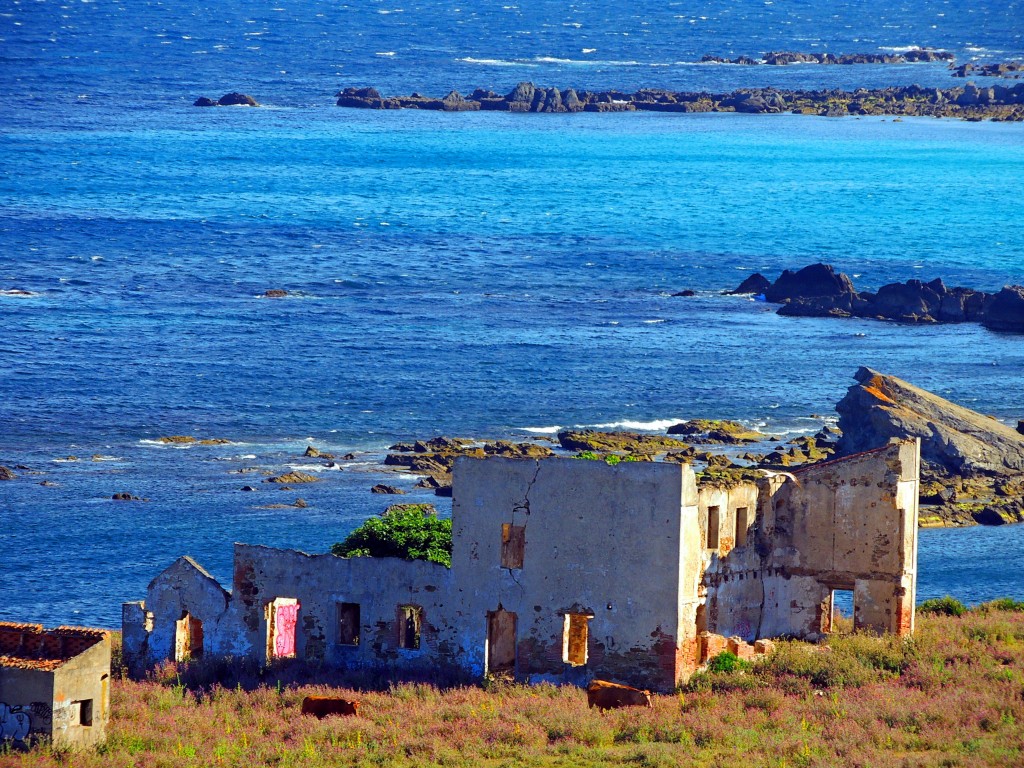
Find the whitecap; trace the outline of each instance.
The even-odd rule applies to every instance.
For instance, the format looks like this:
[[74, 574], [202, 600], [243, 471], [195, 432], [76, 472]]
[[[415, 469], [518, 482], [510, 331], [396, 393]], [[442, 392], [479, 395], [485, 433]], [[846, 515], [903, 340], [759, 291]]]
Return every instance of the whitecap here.
[[385, 51], [381, 52], [376, 52], [375, 55], [379, 57], [392, 57], [396, 55], [396, 52], [392, 51]]
[[645, 324], [660, 324], [668, 321], [665, 319], [650, 319], [652, 320], [647, 320], [641, 321]]
[[587, 54], [592, 53], [597, 51], [599, 49], [593, 48], [584, 48], [580, 50], [582, 53]]
[[490, 66], [498, 66], [513, 67], [517, 66], [534, 67], [537, 65], [528, 62], [508, 60], [498, 59], [485, 59], [470, 57], [464, 57], [456, 60], [466, 63]]
[[23, 298], [34, 297], [40, 295], [39, 293], [16, 288], [14, 289], [0, 289], [0, 296], [19, 297]]
[[648, 421], [639, 421], [627, 420], [609, 423], [586, 425], [575, 425], [579, 428], [608, 429], [625, 429], [641, 431], [656, 431], [661, 432], [666, 430], [670, 427], [683, 421], [685, 419], [674, 418], [670, 419], [663, 419]]
[[559, 426], [546, 426], [544, 427], [527, 427], [517, 428], [521, 431], [536, 434], [555, 434], [563, 428]]

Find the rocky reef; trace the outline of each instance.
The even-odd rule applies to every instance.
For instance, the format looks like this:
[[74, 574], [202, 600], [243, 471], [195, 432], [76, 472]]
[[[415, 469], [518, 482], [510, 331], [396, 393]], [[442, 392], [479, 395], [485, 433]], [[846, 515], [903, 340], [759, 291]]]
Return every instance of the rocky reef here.
[[246, 94], [237, 92], [231, 92], [223, 96], [218, 100], [214, 100], [204, 96], [197, 99], [192, 106], [204, 107], [223, 106], [246, 106], [257, 107], [261, 105], [252, 97]]
[[856, 317], [912, 323], [939, 323], [978, 322], [991, 330], [1024, 333], [1024, 286], [1005, 286], [995, 294], [964, 287], [947, 287], [940, 278], [926, 282], [916, 279], [884, 285], [875, 292], [857, 291], [851, 279], [828, 264], [818, 263], [797, 270], [785, 270], [773, 283], [760, 274], [751, 275], [738, 287], [726, 294], [760, 293], [769, 302], [782, 304], [778, 314], [790, 316], [829, 317]]
[[1018, 79], [1024, 76], [1024, 62], [1018, 61], [983, 64], [975, 64], [969, 62], [954, 68], [952, 73], [954, 77], [962, 78], [979, 76]]
[[773, 51], [766, 53], [762, 59], [756, 59], [746, 56], [741, 56], [733, 59], [712, 55], [706, 55], [701, 58], [701, 63], [718, 63], [727, 64], [783, 66], [793, 64], [849, 65], [860, 64], [894, 64], [953, 61], [955, 57], [951, 52], [917, 48], [901, 53], [871, 53], [837, 54], [818, 52], [803, 52]]
[[483, 110], [530, 113], [558, 113], [647, 111], [692, 113], [715, 112], [735, 112], [761, 114], [788, 112], [824, 116], [872, 115], [953, 117], [969, 120], [1024, 121], [1024, 85], [980, 87], [972, 83], [949, 89], [913, 85], [876, 89], [799, 91], [770, 88], [746, 89], [720, 94], [648, 88], [629, 93], [614, 90], [594, 91], [541, 87], [529, 82], [521, 82], [505, 95], [478, 88], [466, 97], [453, 90], [441, 99], [420, 95], [385, 97], [375, 88], [347, 88], [337, 93], [337, 106], [371, 109], [422, 109], [444, 111], [476, 111]]

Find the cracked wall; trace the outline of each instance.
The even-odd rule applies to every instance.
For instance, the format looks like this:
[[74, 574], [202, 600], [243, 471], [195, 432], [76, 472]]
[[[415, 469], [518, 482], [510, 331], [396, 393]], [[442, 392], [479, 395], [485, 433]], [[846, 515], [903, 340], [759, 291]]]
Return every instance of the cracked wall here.
[[853, 590], [856, 627], [904, 634], [912, 632], [916, 566], [918, 445], [912, 441], [731, 487], [697, 487], [689, 465], [624, 462], [616, 466], [591, 461], [459, 458], [454, 471], [452, 567], [392, 558], [340, 558], [236, 543], [232, 591], [228, 593], [190, 558], [181, 558], [151, 582], [145, 602], [124, 604], [124, 653], [132, 674], [189, 651], [273, 661], [276, 654], [341, 667], [386, 667], [400, 672], [431, 672], [449, 664], [477, 677], [492, 672], [524, 680], [584, 684], [596, 677], [669, 691], [699, 664], [698, 636], [702, 631], [748, 641], [786, 635], [818, 640], [828, 629], [832, 590]]

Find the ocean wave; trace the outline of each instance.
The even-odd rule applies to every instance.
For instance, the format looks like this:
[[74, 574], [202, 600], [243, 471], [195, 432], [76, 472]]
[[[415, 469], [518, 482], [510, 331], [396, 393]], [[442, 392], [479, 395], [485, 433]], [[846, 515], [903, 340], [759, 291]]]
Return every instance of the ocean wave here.
[[18, 289], [0, 289], [0, 296], [19, 297], [24, 298], [40, 296], [39, 293], [22, 289]]
[[625, 429], [641, 431], [664, 432], [667, 428], [686, 420], [681, 418], [672, 418], [670, 419], [660, 419], [649, 421], [642, 421], [626, 420], [608, 423], [585, 425], [577, 425], [577, 428], [602, 429]]
[[494, 59], [467, 57], [463, 57], [455, 60], [465, 63], [476, 64], [488, 66], [497, 66], [514, 67], [519, 66], [532, 67], [536, 67], [536, 64], [524, 61], [514, 60]]
[[895, 53], [905, 53], [914, 50], [918, 50], [922, 47], [918, 45], [909, 45], [907, 46], [879, 46], [878, 49]]
[[337, 471], [341, 471], [342, 469], [340, 465], [329, 466], [321, 464], [287, 464], [286, 466], [291, 470], [295, 471], [308, 472]]
[[557, 426], [531, 427], [525, 427], [519, 428], [517, 430], [534, 434], [557, 434], [563, 427], [555, 425]]

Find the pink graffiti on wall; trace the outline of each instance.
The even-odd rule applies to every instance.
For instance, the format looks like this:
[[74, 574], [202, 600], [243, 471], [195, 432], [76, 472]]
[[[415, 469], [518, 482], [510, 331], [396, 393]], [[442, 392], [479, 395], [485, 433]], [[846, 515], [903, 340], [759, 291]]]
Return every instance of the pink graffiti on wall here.
[[276, 606], [275, 619], [275, 655], [280, 658], [288, 658], [296, 656], [296, 632], [298, 603]]

